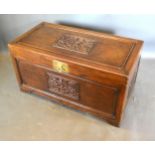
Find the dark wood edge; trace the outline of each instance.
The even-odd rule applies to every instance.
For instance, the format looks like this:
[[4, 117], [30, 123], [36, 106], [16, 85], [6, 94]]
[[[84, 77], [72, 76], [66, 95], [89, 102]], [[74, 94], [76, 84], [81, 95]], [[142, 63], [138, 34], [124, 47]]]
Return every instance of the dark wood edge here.
[[124, 73], [125, 71], [126, 75], [130, 75], [130, 74], [133, 70], [136, 64], [137, 60], [139, 60], [140, 55], [141, 53], [141, 49], [143, 45], [144, 42], [142, 41], [138, 41], [136, 46], [135, 46], [131, 55], [132, 57], [132, 59], [129, 59], [126, 64], [124, 68]]
[[[138, 61], [135, 62], [134, 67], [131, 72], [129, 77], [128, 82], [124, 87], [123, 85], [121, 89], [120, 90], [120, 94], [119, 96], [117, 109], [116, 114], [116, 120], [119, 122], [121, 122], [124, 112], [124, 110], [128, 102], [126, 101], [128, 101], [130, 96], [129, 93], [130, 90], [128, 89], [131, 87], [129, 87], [131, 83], [132, 80], [134, 80], [134, 82], [131, 88], [133, 89], [134, 88], [134, 84], [136, 80], [137, 72], [138, 74], [138, 69], [140, 62], [140, 57], [139, 55]], [[134, 76], [134, 71], [136, 74], [135, 78]], [[136, 79], [133, 79], [134, 78]]]
[[127, 98], [125, 97], [127, 97], [127, 93], [128, 91], [127, 86], [122, 86], [122, 88], [120, 90], [120, 94], [118, 100], [116, 114], [116, 118], [117, 122], [121, 122], [123, 115], [124, 110], [126, 105]]
[[16, 60], [10, 48], [9, 50], [10, 54], [13, 66], [13, 68], [15, 72], [17, 80], [19, 87], [21, 87], [22, 82], [23, 84], [22, 80], [19, 70]]

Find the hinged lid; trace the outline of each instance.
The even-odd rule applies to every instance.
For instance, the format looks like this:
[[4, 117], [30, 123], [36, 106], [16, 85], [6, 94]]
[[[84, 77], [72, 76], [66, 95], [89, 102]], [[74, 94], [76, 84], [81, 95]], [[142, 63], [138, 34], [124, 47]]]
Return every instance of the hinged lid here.
[[88, 67], [92, 67], [109, 72], [114, 72], [112, 73], [127, 75], [130, 71], [135, 62], [134, 60], [138, 58], [140, 49], [143, 43], [142, 41], [138, 40], [121, 37], [116, 36], [103, 33], [95, 32], [66, 26], [44, 23], [42, 23], [37, 26], [14, 41], [10, 44], [15, 44], [21, 46], [25, 46], [29, 48], [33, 49], [37, 52], [42, 52], [48, 54], [54, 54], [63, 56], [64, 58], [74, 62], [75, 63], [79, 63], [82, 65], [87, 65]]

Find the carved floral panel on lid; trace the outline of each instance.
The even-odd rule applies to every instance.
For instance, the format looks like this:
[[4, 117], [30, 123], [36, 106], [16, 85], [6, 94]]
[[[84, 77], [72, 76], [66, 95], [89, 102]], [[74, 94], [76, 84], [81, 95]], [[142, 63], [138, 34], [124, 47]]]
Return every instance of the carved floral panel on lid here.
[[89, 53], [92, 49], [95, 46], [96, 42], [95, 40], [79, 36], [77, 36], [69, 34], [63, 34], [56, 42], [53, 46], [59, 48], [65, 49], [71, 51], [77, 52], [83, 54], [89, 54]]

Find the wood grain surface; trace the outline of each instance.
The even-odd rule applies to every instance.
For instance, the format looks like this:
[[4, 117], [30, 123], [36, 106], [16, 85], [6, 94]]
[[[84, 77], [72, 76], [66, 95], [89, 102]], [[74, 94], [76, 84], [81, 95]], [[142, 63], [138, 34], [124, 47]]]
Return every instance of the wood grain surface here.
[[[9, 46], [10, 51], [17, 77], [21, 90], [43, 96], [79, 110], [88, 112], [106, 120], [113, 125], [119, 126], [122, 116], [129, 94], [133, 87], [136, 77], [136, 73], [138, 70], [138, 66], [140, 58], [140, 51], [143, 41], [96, 32], [69, 27], [65, 26], [46, 23], [43, 22], [28, 32], [19, 37], [10, 43]], [[56, 60], [62, 64], [67, 64], [69, 72], [57, 72], [53, 67], [53, 61]]]

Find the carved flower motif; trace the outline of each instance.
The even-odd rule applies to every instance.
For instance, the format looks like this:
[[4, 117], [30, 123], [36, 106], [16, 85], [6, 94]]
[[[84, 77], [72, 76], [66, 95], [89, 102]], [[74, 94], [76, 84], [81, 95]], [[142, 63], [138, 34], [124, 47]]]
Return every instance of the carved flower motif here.
[[65, 96], [78, 100], [79, 98], [79, 86], [78, 82], [74, 81], [75, 80], [68, 79], [58, 75], [56, 75], [52, 73], [47, 73], [48, 77], [48, 81], [49, 91], [53, 93], [59, 94]]
[[54, 45], [54, 47], [56, 47], [66, 49], [72, 51], [78, 52], [84, 54], [88, 54], [93, 47], [95, 45], [96, 41], [92, 39], [86, 38], [80, 36], [76, 36], [68, 34], [65, 34], [61, 36]]

